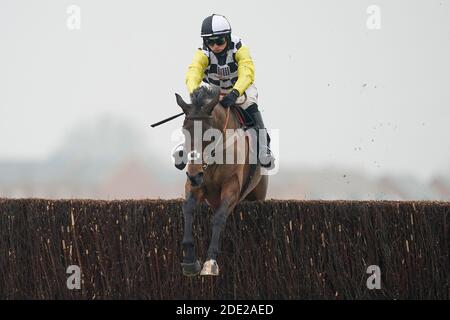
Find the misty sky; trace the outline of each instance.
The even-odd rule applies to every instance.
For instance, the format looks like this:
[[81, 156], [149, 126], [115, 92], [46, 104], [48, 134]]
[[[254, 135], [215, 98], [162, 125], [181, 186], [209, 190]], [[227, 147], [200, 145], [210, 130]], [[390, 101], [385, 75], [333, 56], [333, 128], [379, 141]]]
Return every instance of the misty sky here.
[[[417, 1], [348, 1], [170, 1], [156, 2], [131, 0], [124, 1], [0, 0], [0, 160], [44, 159], [60, 145], [71, 128], [106, 114], [117, 116], [133, 123], [145, 136], [143, 148], [153, 148], [155, 156], [168, 161], [173, 144], [170, 139], [172, 131], [181, 126], [181, 118], [155, 129], [150, 128], [149, 124], [180, 112], [173, 94], [177, 92], [188, 98], [184, 82], [186, 69], [200, 43], [200, 28], [203, 18], [213, 13], [224, 14], [230, 21], [234, 34], [241, 36], [250, 49], [256, 68], [256, 85], [259, 91], [259, 103], [266, 125], [279, 130], [280, 141], [278, 157], [281, 165], [336, 165], [353, 166], [374, 175], [390, 173], [408, 173], [426, 179], [437, 172], [450, 175], [450, 1], [429, 0]], [[81, 30], [70, 30], [67, 26], [67, 7], [77, 5], [81, 10]], [[366, 24], [370, 15], [365, 11], [371, 4], [380, 7], [381, 29], [371, 31]]]

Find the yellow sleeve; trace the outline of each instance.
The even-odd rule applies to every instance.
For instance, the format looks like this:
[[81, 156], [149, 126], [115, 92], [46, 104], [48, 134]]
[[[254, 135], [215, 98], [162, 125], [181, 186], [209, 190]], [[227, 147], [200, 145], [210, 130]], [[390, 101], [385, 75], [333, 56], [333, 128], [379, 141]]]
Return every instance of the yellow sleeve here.
[[241, 96], [249, 86], [253, 83], [255, 70], [253, 61], [250, 54], [248, 47], [244, 46], [238, 49], [235, 55], [235, 58], [238, 65], [238, 79], [233, 88], [239, 91]]
[[204, 72], [208, 65], [208, 57], [204, 54], [202, 50], [198, 49], [195, 53], [194, 57], [191, 63], [188, 68], [185, 81], [186, 85], [188, 89], [189, 93], [191, 93], [197, 88], [198, 88], [204, 76]]

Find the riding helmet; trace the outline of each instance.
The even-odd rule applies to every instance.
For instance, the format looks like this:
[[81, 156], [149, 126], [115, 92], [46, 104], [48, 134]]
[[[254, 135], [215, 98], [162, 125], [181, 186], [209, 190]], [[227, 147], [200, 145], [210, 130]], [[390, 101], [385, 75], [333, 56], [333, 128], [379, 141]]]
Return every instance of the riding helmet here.
[[211, 14], [213, 15], [209, 16], [203, 20], [201, 31], [201, 37], [205, 38], [206, 37], [221, 35], [231, 34], [231, 28], [230, 24], [226, 18], [224, 16], [216, 14]]
[[204, 19], [202, 24], [201, 31], [201, 36], [205, 45], [206, 45], [206, 40], [210, 37], [218, 36], [223, 35], [225, 36], [228, 43], [228, 48], [232, 47], [231, 46], [231, 26], [226, 17], [222, 15], [214, 14]]

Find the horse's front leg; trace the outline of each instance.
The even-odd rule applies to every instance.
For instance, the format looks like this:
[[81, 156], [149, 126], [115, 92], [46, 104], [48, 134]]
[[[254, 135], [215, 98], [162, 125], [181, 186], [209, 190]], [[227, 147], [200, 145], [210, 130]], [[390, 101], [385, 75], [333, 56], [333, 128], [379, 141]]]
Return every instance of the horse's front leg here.
[[182, 243], [184, 254], [182, 265], [183, 269], [183, 274], [187, 276], [194, 276], [198, 274], [201, 269], [200, 262], [196, 258], [192, 230], [193, 216], [193, 212], [195, 208], [197, 201], [192, 192], [188, 192], [182, 206], [182, 208], [184, 219], [184, 234], [183, 238]]
[[222, 186], [221, 199], [221, 203], [219, 207], [215, 212], [212, 218], [212, 236], [207, 255], [207, 259], [202, 268], [201, 275], [219, 275], [219, 268], [216, 259], [218, 254], [219, 248], [221, 231], [223, 230], [228, 216], [233, 210], [239, 200], [240, 190], [239, 182], [236, 176], [232, 176], [234, 177]]

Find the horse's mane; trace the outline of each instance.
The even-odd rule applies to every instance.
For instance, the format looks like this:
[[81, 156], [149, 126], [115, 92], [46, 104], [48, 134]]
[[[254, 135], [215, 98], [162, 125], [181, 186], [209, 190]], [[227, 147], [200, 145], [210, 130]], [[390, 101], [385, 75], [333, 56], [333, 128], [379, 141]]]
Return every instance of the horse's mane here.
[[203, 106], [216, 97], [219, 93], [219, 88], [212, 86], [200, 86], [192, 92], [191, 97], [191, 101], [194, 106], [198, 107], [198, 108]]

